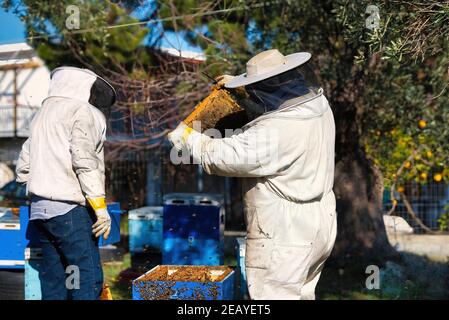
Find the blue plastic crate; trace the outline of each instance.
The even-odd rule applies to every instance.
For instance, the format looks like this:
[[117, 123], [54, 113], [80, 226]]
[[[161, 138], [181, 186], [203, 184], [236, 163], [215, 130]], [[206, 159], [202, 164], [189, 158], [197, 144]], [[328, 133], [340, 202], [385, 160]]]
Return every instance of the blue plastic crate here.
[[156, 252], [161, 252], [162, 245], [163, 223], [163, 206], [148, 206], [129, 211], [128, 218], [129, 242], [129, 249], [131, 253]]
[[[133, 300], [232, 300], [234, 295], [234, 271], [228, 267], [218, 266], [157, 266], [143, 275], [133, 281], [132, 292]], [[175, 272], [182, 272], [184, 268], [197, 269], [202, 273], [198, 273], [198, 277], [203, 278], [203, 281], [179, 280], [166, 280], [168, 276], [176, 276]], [[153, 275], [152, 280], [147, 280]]]
[[223, 200], [219, 195], [205, 194], [178, 194], [169, 194], [164, 197], [163, 242], [162, 255], [164, 265], [223, 265], [224, 231], [224, 215]]
[[13, 214], [10, 208], [0, 208], [0, 268], [9, 269], [24, 269], [24, 242], [22, 236], [22, 232], [19, 217]]
[[40, 279], [40, 275], [42, 268], [42, 253], [40, 248], [27, 248], [25, 252], [25, 262], [24, 281], [25, 289], [24, 287], [25, 296], [25, 300], [41, 300], [42, 298]]

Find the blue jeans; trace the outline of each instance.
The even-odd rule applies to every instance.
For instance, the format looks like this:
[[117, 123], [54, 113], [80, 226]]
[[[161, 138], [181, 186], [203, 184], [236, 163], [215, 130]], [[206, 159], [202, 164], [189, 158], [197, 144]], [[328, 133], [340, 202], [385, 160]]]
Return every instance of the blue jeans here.
[[40, 276], [42, 296], [42, 300], [97, 300], [101, 294], [103, 283], [103, 276], [97, 240], [92, 233], [92, 225], [96, 219], [95, 215], [82, 206], [77, 206], [66, 214], [45, 220], [32, 220], [39, 232], [43, 259], [42, 268]]

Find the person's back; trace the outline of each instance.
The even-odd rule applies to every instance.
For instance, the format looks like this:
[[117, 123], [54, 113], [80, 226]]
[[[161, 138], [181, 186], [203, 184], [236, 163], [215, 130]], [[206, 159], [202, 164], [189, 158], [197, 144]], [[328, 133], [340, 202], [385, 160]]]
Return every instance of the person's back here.
[[[274, 152], [275, 159], [269, 158], [270, 163], [263, 164], [269, 174], [259, 180], [266, 180], [266, 186], [271, 192], [275, 193], [280, 197], [293, 202], [305, 202], [319, 199], [332, 191], [334, 176], [335, 125], [332, 111], [324, 95], [321, 95], [303, 105], [264, 117], [260, 121], [266, 131], [266, 135], [269, 139], [270, 152]], [[263, 144], [258, 143], [258, 152], [262, 152]]]
[[[95, 238], [101, 235], [107, 240], [111, 227], [111, 220], [106, 208], [104, 178], [103, 143], [105, 139], [106, 125], [105, 117], [99, 109], [109, 109], [115, 101], [116, 93], [112, 86], [90, 70], [68, 67], [56, 68], [52, 73], [49, 95], [44, 101], [41, 108], [32, 121], [30, 135], [23, 146], [16, 167], [17, 179], [18, 183], [26, 183], [28, 193], [31, 197], [30, 214], [30, 223], [38, 230], [44, 263], [41, 274], [42, 299], [98, 299], [102, 291], [103, 277], [98, 247], [98, 242]], [[79, 275], [78, 282], [74, 287], [66, 286], [67, 273], [74, 273], [77, 268]], [[90, 207], [86, 208], [86, 199]]]
[[[73, 134], [78, 141], [85, 135], [93, 138], [92, 140], [84, 139], [82, 143], [91, 144], [95, 141], [101, 142], [105, 140], [106, 123], [104, 117], [99, 110], [85, 103], [70, 98], [71, 92], [60, 92], [59, 94], [65, 96], [51, 96], [45, 100], [42, 107], [36, 115], [31, 124], [30, 147], [30, 170], [28, 184], [28, 192], [33, 195], [49, 199], [85, 204], [85, 199], [75, 169], [82, 170], [82, 167], [91, 165], [88, 163], [84, 164], [81, 162], [92, 161], [87, 159], [98, 159], [95, 165], [98, 169], [101, 176], [104, 172], [102, 143], [97, 144], [102, 147], [84, 148], [86, 150], [95, 150], [94, 154], [84, 156], [74, 149], [80, 147], [73, 145]], [[73, 131], [75, 122], [80, 122], [81, 130]], [[77, 153], [79, 160], [76, 162]]]

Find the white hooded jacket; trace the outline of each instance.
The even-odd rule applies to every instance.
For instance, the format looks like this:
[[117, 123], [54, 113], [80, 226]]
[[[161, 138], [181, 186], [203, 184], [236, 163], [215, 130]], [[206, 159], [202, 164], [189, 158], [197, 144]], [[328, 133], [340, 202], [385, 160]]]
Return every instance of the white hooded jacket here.
[[72, 202], [85, 205], [86, 197], [94, 198], [105, 196], [105, 172], [103, 150], [103, 144], [106, 138], [106, 121], [102, 112], [88, 103], [92, 86], [97, 79], [94, 74], [86, 72], [74, 72], [68, 68], [54, 74], [50, 84], [49, 97], [44, 100], [40, 109], [31, 122], [30, 135], [23, 146], [16, 166], [17, 182], [26, 183], [28, 193], [52, 200]]
[[332, 112], [325, 96], [321, 94], [316, 97], [299, 105], [263, 115], [247, 125], [241, 133], [220, 139], [213, 139], [196, 131], [191, 132], [185, 144], [195, 160], [201, 164], [207, 173], [225, 176], [243, 177], [244, 210], [247, 226], [246, 268], [250, 296], [254, 299], [314, 299], [314, 290], [324, 262], [329, 255], [333, 246], [336, 234], [335, 196], [332, 190], [334, 177], [335, 126]]

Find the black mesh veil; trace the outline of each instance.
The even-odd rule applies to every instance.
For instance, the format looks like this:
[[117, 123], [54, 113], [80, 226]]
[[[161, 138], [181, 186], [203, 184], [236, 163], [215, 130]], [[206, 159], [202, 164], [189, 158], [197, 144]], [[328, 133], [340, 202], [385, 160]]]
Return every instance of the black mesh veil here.
[[258, 82], [244, 86], [249, 97], [242, 102], [250, 119], [253, 119], [265, 113], [286, 108], [294, 105], [298, 105], [303, 102], [319, 95], [321, 91], [314, 73], [308, 62], [296, 68]]

